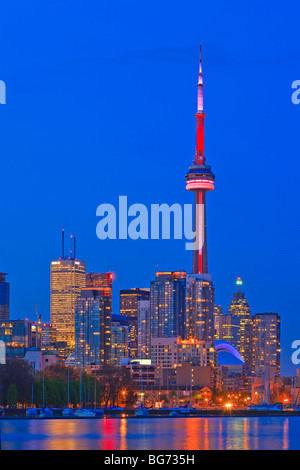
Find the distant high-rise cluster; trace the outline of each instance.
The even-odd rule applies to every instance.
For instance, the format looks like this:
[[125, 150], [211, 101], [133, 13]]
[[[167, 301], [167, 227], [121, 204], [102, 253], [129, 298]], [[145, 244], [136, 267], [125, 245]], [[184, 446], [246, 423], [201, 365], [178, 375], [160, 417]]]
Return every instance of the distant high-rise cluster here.
[[245, 369], [249, 371], [253, 375], [261, 373], [261, 371], [272, 370], [275, 376], [280, 376], [280, 316], [276, 313], [259, 313], [252, 315], [244, 292], [241, 291], [242, 281], [240, 277], [236, 280], [237, 290], [234, 294], [225, 316], [221, 309], [215, 309], [214, 324], [215, 322], [215, 330], [214, 339], [217, 341], [226, 341], [232, 344], [242, 356], [245, 364]]

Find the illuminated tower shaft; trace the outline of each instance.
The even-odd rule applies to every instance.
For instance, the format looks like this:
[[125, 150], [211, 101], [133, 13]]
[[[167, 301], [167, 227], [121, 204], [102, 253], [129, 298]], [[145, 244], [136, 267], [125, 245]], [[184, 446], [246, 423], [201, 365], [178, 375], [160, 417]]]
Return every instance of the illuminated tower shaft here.
[[197, 129], [196, 152], [195, 158], [193, 164], [189, 167], [189, 171], [186, 176], [186, 190], [194, 191], [195, 195], [194, 222], [194, 230], [196, 234], [193, 255], [193, 274], [204, 274], [208, 273], [207, 249], [206, 224], [206, 192], [214, 189], [214, 175], [211, 170], [211, 167], [205, 164], [204, 147], [204, 120], [205, 114], [203, 110], [203, 84], [202, 67], [201, 46], [200, 48], [200, 61], [198, 85], [198, 103], [196, 116], [197, 120]]

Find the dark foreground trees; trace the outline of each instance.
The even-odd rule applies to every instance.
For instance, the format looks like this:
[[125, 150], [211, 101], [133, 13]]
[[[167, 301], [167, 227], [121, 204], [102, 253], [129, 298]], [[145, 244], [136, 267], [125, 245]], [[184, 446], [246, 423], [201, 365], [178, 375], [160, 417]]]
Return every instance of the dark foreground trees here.
[[130, 407], [135, 406], [136, 396], [133, 390], [130, 372], [128, 368], [115, 366], [103, 366], [97, 373], [88, 374], [60, 363], [51, 366], [45, 370], [32, 375], [29, 364], [23, 359], [8, 359], [6, 365], [0, 367], [0, 405], [8, 406], [14, 406], [18, 403], [30, 407], [32, 403], [39, 407], [54, 407], [81, 406], [85, 407], [126, 405]]
[[34, 381], [28, 362], [21, 359], [8, 359], [5, 365], [0, 365], [0, 403], [4, 405], [14, 404], [12, 403], [7, 403], [17, 399], [19, 403], [29, 404], [31, 401], [31, 397], [32, 385]]

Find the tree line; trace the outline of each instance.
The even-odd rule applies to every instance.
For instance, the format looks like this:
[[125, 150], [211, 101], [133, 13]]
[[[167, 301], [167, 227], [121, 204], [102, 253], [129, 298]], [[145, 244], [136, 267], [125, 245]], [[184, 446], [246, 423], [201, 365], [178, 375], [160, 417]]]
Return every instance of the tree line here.
[[95, 374], [89, 374], [59, 363], [51, 366], [43, 372], [37, 372], [34, 376], [27, 361], [20, 359], [8, 359], [6, 364], [0, 366], [0, 405], [13, 407], [20, 403], [27, 407], [33, 404], [38, 407], [53, 407], [82, 406], [86, 407], [103, 406], [117, 406], [121, 403], [128, 408], [133, 407], [137, 398], [133, 388], [130, 371], [127, 367], [104, 366]]

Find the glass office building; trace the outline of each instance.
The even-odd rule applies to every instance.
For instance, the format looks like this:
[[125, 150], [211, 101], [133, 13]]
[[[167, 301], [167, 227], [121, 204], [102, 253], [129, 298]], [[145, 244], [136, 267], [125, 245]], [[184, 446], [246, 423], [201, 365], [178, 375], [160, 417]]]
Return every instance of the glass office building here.
[[6, 275], [8, 275], [4, 273], [0, 273], [0, 320], [9, 320], [9, 284], [6, 280]]

